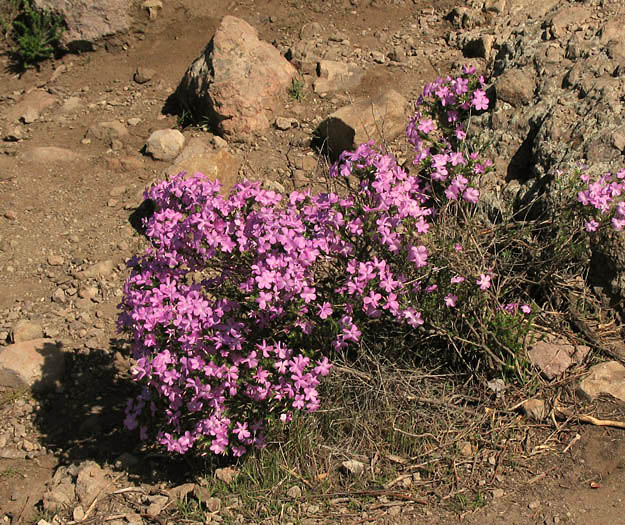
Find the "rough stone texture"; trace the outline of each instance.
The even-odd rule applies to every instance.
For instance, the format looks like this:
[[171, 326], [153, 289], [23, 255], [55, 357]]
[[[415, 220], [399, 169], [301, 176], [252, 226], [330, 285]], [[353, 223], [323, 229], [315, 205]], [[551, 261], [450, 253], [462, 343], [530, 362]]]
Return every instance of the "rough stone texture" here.
[[35, 89], [26, 95], [17, 103], [10, 108], [5, 115], [5, 120], [9, 123], [22, 122], [28, 124], [37, 120], [41, 112], [57, 102], [57, 97], [41, 89]]
[[105, 491], [109, 484], [105, 471], [96, 463], [92, 461], [86, 461], [81, 467], [77, 474], [75, 491], [77, 498], [85, 507], [89, 507], [95, 498], [99, 496], [105, 495]]
[[590, 349], [586, 346], [576, 346], [560, 342], [538, 341], [528, 352], [528, 356], [531, 362], [540, 369], [543, 374], [549, 379], [559, 376], [573, 364], [581, 362], [587, 354]]
[[[592, 179], [607, 172], [614, 173], [623, 168], [625, 141], [625, 37], [622, 29], [625, 17], [609, 9], [598, 9], [591, 3], [530, 0], [508, 1], [503, 11], [495, 16], [489, 14], [494, 2], [486, 2], [483, 10], [456, 8], [449, 13], [449, 18], [456, 30], [449, 33], [447, 41], [467, 53], [467, 45], [473, 56], [480, 56], [477, 41], [482, 38], [493, 38], [492, 52], [485, 65], [485, 75], [493, 105], [490, 110], [471, 119], [478, 141], [489, 146], [486, 154], [495, 161], [497, 185], [503, 190], [510, 181], [518, 181], [517, 194], [510, 197], [513, 202], [528, 202], [539, 190], [548, 193], [555, 173], [573, 174], [581, 163], [587, 166]], [[610, 234], [593, 245], [592, 278], [616, 298], [625, 299], [624, 237]]]
[[333, 91], [353, 89], [359, 85], [364, 75], [364, 71], [354, 64], [349, 64], [335, 61], [323, 60], [318, 63], [318, 72], [319, 78], [315, 80], [313, 88], [316, 93], [325, 93]]
[[11, 339], [13, 343], [19, 343], [36, 339], [40, 339], [44, 337], [43, 329], [40, 324], [26, 320], [20, 320], [13, 326]]
[[389, 90], [372, 100], [368, 99], [357, 101], [349, 106], [345, 106], [329, 116], [319, 125], [317, 132], [321, 140], [327, 142], [328, 150], [333, 157], [337, 157], [342, 151], [351, 149], [373, 138], [376, 142], [391, 141], [405, 131], [406, 121], [406, 109], [409, 103], [403, 96], [393, 90]]
[[119, 121], [111, 121], [109, 122], [100, 122], [89, 128], [86, 134], [87, 137], [91, 137], [105, 141], [110, 141], [114, 139], [119, 139], [128, 136], [128, 131], [125, 125]]
[[203, 53], [190, 65], [175, 93], [181, 105], [196, 116], [206, 116], [220, 134], [235, 135], [261, 131], [269, 127], [275, 110], [296, 72], [295, 68], [270, 44], [259, 39], [256, 29], [243, 20], [226, 15]]
[[183, 147], [185, 142], [185, 137], [180, 131], [172, 129], [165, 129], [153, 132], [148, 139], [146, 146], [146, 152], [152, 156], [155, 160], [171, 161], [179, 154]]
[[61, 42], [71, 50], [86, 50], [93, 49], [93, 44], [104, 37], [120, 32], [125, 32], [130, 29], [131, 19], [129, 12], [130, 3], [126, 0], [99, 0], [95, 2], [91, 0], [33, 0], [33, 6], [39, 9], [45, 9], [57, 14], [63, 16], [67, 29], [61, 36]]
[[18, 389], [30, 388], [34, 391], [44, 391], [55, 387], [62, 378], [65, 368], [65, 357], [61, 348], [54, 340], [42, 338], [17, 343], [7, 346], [0, 350], [0, 386]]
[[625, 367], [617, 361], [609, 361], [593, 366], [590, 370], [589, 375], [582, 380], [578, 388], [578, 392], [585, 397], [591, 400], [602, 394], [609, 394], [625, 403]]
[[190, 140], [188, 145], [183, 151], [175, 160], [174, 164], [165, 171], [165, 175], [172, 176], [184, 171], [189, 175], [193, 175], [198, 172], [213, 180], [219, 180], [222, 185], [222, 192], [227, 193], [236, 184], [238, 176], [238, 172], [241, 166], [241, 160], [224, 149], [213, 151], [199, 139], [195, 138]]

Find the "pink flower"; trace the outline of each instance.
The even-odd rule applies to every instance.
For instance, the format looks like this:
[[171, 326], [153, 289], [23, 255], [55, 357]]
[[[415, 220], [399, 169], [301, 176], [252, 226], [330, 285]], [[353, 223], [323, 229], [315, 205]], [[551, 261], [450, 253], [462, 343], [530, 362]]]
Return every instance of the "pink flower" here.
[[328, 318], [333, 312], [333, 310], [331, 304], [327, 302], [324, 302], [319, 308], [318, 315], [320, 318], [324, 320]]
[[446, 306], [451, 307], [455, 307], [457, 302], [458, 298], [457, 296], [452, 294], [448, 294], [444, 299]]
[[596, 220], [593, 219], [585, 223], [585, 228], [588, 233], [597, 231], [599, 224]]
[[479, 198], [479, 192], [477, 189], [469, 187], [464, 191], [463, 198], [466, 201], [472, 203], [477, 203]]
[[522, 304], [520, 308], [523, 313], [527, 314], [531, 313], [532, 309], [531, 308], [528, 304]]
[[419, 268], [427, 265], [427, 260], [428, 254], [427, 250], [424, 246], [420, 246], [416, 247], [412, 246], [409, 250], [409, 260], [415, 263], [416, 267]]
[[481, 290], [485, 290], [491, 287], [491, 278], [490, 276], [485, 274], [481, 274], [479, 279], [476, 282], [480, 287]]
[[465, 279], [464, 277], [460, 276], [455, 276], [451, 278], [450, 281], [453, 284], [457, 284], [462, 283]]

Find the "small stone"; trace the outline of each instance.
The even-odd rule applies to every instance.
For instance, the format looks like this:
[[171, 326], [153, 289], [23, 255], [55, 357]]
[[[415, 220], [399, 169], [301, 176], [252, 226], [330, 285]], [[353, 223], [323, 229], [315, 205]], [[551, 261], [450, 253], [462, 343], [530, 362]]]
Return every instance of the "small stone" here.
[[95, 264], [89, 267], [84, 271], [80, 272], [79, 277], [84, 278], [89, 278], [106, 277], [110, 275], [114, 269], [114, 265], [112, 260], [106, 260]]
[[231, 484], [238, 475], [238, 471], [229, 467], [224, 468], [220, 468], [215, 470], [215, 477], [219, 480], [227, 484]]
[[90, 287], [84, 287], [79, 289], [78, 292], [79, 297], [83, 299], [89, 299], [89, 300], [94, 298], [97, 297], [98, 293], [98, 288], [93, 286], [88, 286]]
[[535, 510], [539, 508], [541, 506], [541, 502], [537, 500], [533, 501], [528, 504], [528, 508], [531, 510]]
[[359, 476], [363, 474], [365, 470], [365, 466], [362, 462], [355, 460], [347, 460], [342, 463], [343, 470], [354, 476]]
[[301, 497], [302, 493], [302, 491], [300, 487], [296, 485], [294, 485], [288, 489], [287, 494], [290, 498], [296, 499]]
[[107, 202], [107, 207], [115, 207], [118, 205], [118, 201], [115, 199], [109, 199]]
[[138, 125], [141, 121], [141, 119], [136, 117], [132, 118], [129, 118], [126, 123], [130, 126], [134, 127]]
[[148, 496], [150, 503], [147, 509], [148, 516], [153, 517], [158, 516], [162, 511], [166, 504], [168, 503], [169, 499], [167, 496], [156, 495], [154, 496]]
[[185, 137], [180, 131], [173, 129], [164, 129], [153, 132], [148, 139], [146, 146], [146, 152], [157, 160], [170, 161], [176, 158], [183, 148], [185, 141]]
[[538, 422], [543, 421], [547, 416], [544, 400], [540, 399], [530, 399], [521, 404], [521, 408], [526, 416]]
[[61, 288], [57, 288], [53, 294], [52, 297], [52, 301], [58, 303], [62, 304], [66, 302], [67, 300], [67, 296], [66, 298], [65, 291]]
[[144, 84], [150, 81], [154, 76], [156, 72], [153, 69], [141, 66], [139, 66], [135, 72], [133, 76], [134, 81], [139, 84]]
[[494, 499], [500, 498], [504, 496], [504, 490], [500, 488], [497, 488], [492, 490], [492, 495]]
[[386, 62], [386, 58], [383, 52], [373, 50], [370, 54], [372, 59], [377, 63], [382, 64]]
[[221, 137], [217, 135], [214, 135], [211, 139], [212, 144], [217, 148], [220, 149], [225, 148], [228, 146], [228, 142]]
[[78, 505], [74, 509], [72, 514], [75, 521], [82, 521], [85, 515], [85, 512], [82, 506]]
[[13, 221], [17, 220], [17, 214], [15, 210], [6, 210], [3, 215], [7, 219]]
[[48, 256], [47, 261], [50, 266], [59, 266], [63, 265], [64, 261], [63, 257], [58, 255], [52, 255]]
[[471, 443], [467, 441], [463, 441], [458, 444], [458, 450], [462, 456], [467, 457], [471, 457], [474, 455], [474, 451], [473, 447]]
[[297, 126], [297, 120], [292, 118], [279, 117], [277, 118], [276, 119], [275, 124], [276, 128], [280, 130], [285, 131]]

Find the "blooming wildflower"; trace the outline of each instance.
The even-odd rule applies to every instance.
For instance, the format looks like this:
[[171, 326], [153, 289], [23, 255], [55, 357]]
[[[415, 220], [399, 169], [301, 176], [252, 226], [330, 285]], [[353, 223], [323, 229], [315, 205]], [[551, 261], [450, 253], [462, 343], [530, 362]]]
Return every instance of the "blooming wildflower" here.
[[458, 298], [457, 296], [452, 294], [448, 294], [444, 299], [446, 306], [451, 307], [455, 307], [457, 302]]
[[528, 304], [522, 304], [520, 308], [523, 313], [527, 314], [531, 313], [532, 309], [531, 308]]
[[491, 287], [491, 277], [488, 275], [484, 274], [480, 274], [480, 278], [476, 282], [479, 286], [481, 290], [485, 290]]

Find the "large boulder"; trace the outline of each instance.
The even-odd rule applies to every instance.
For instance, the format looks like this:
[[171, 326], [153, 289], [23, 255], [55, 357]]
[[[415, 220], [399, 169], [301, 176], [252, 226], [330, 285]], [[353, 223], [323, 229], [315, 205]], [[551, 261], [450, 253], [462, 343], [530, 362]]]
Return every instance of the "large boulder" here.
[[61, 42], [71, 50], [91, 50], [96, 42], [104, 37], [129, 30], [131, 23], [129, 8], [131, 3], [126, 0], [100, 0], [96, 1], [88, 0], [33, 0], [32, 6], [39, 10], [46, 10], [63, 17], [66, 29], [61, 36]]
[[296, 72], [295, 68], [270, 44], [259, 39], [257, 30], [243, 20], [227, 15], [221, 22], [213, 37], [201, 55], [191, 64], [177, 88], [176, 96], [180, 105], [197, 119], [207, 119], [218, 133], [224, 135], [235, 135], [261, 131], [269, 127], [275, 110]]

